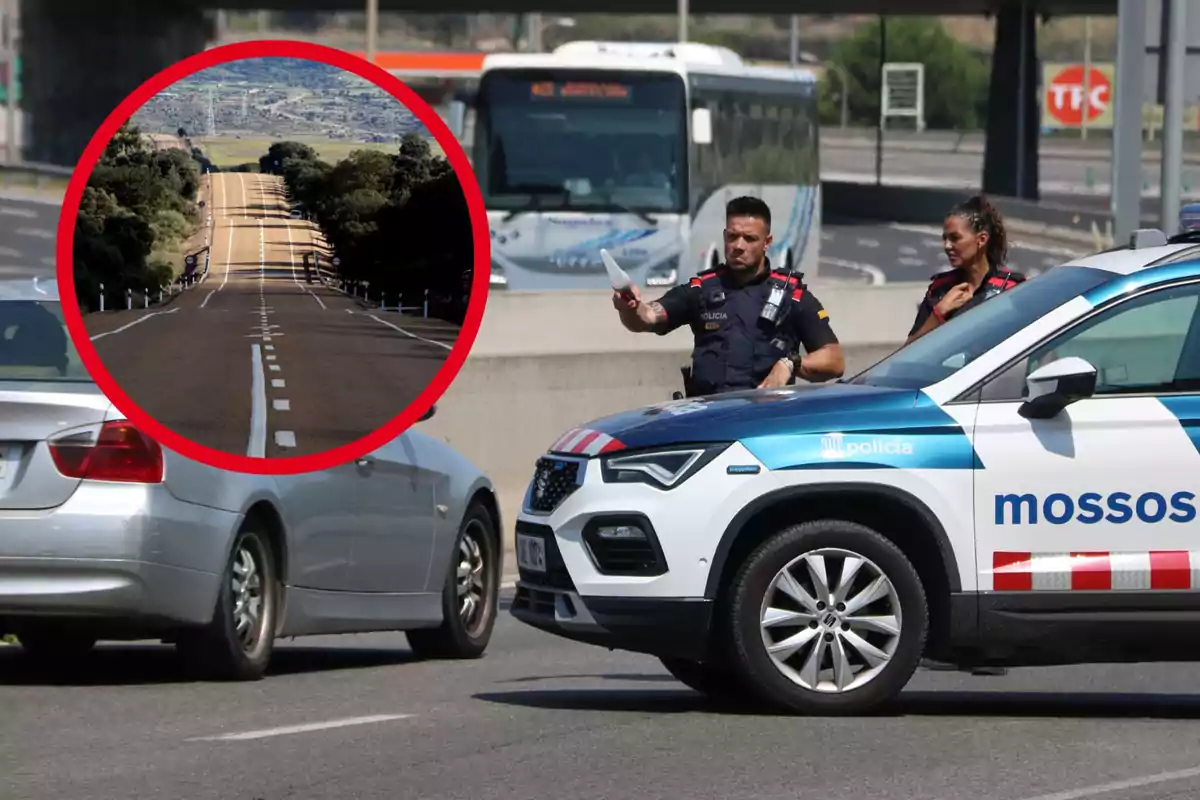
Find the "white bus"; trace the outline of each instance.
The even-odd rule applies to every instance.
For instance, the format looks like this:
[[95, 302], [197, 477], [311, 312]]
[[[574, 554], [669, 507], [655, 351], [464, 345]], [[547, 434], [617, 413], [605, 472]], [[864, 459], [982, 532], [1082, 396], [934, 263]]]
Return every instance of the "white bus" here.
[[[771, 208], [774, 243], [769, 253], [772, 265], [796, 267], [810, 279], [816, 276], [820, 238], [820, 193], [816, 77], [809, 71], [746, 65], [732, 50], [707, 45], [576, 41], [544, 54], [500, 54], [486, 56], [472, 101], [474, 130], [469, 149], [488, 213], [492, 241], [492, 287], [524, 291], [607, 288], [608, 280], [598, 251], [607, 248], [640, 286], [675, 286], [723, 259], [724, 205], [735, 196], [749, 194], [763, 198]], [[453, 114], [461, 135], [464, 107]]]

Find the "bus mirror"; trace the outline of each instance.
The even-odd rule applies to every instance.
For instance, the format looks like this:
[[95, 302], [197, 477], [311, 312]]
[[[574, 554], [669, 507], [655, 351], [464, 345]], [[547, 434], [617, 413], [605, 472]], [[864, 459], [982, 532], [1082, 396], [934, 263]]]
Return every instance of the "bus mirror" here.
[[713, 138], [711, 113], [709, 108], [699, 107], [692, 110], [692, 118], [691, 122], [692, 132], [692, 141], [697, 144], [706, 145], [712, 143]]

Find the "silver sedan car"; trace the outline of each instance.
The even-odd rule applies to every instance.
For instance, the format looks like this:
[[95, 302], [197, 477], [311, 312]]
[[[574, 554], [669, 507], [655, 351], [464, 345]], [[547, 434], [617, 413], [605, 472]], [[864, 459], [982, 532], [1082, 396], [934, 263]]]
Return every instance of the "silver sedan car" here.
[[487, 476], [446, 444], [411, 429], [367, 457], [328, 470], [296, 476], [262, 476], [228, 472], [190, 460], [156, 443], [123, 418], [82, 366], [62, 317], [56, 281], [0, 281], [0, 634], [14, 634], [29, 656], [67, 659], [91, 649], [97, 641], [157, 639], [173, 643], [186, 660], [212, 677], [248, 681], [263, 676], [278, 637], [401, 630], [419, 657], [474, 658], [483, 655], [493, 631], [502, 566], [501, 525], [495, 491]]

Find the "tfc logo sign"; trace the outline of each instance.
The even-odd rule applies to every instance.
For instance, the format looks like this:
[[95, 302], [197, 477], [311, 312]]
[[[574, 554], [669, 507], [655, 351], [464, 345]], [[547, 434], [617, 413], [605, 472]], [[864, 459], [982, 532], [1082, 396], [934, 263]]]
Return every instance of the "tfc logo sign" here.
[[1062, 126], [1075, 127], [1082, 124], [1085, 107], [1089, 123], [1097, 120], [1108, 108], [1112, 100], [1112, 85], [1105, 72], [1095, 67], [1091, 67], [1087, 99], [1084, 90], [1084, 68], [1080, 65], [1071, 65], [1054, 72], [1044, 84], [1044, 108], [1047, 115]]

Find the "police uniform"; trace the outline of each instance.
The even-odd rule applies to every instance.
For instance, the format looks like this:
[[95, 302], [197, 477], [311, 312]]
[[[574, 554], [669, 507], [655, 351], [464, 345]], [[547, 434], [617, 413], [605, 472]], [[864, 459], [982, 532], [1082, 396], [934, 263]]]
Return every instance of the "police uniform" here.
[[[991, 267], [973, 296], [963, 305], [946, 315], [944, 322], [980, 304], [987, 300], [1024, 282], [1027, 278], [1022, 273], [1002, 267]], [[914, 323], [909, 333], [911, 337], [933, 313], [938, 302], [955, 286], [968, 281], [962, 269], [954, 268], [932, 276], [925, 295], [918, 309]]]
[[[731, 271], [724, 265], [697, 275], [686, 284], [674, 287], [658, 300], [666, 314], [666, 324], [658, 333], [664, 335], [684, 325], [690, 325], [694, 336], [691, 377], [688, 394], [692, 396], [756, 388], [784, 355], [798, 360], [800, 344], [809, 352], [838, 341], [830, 325], [827, 312], [796, 276], [772, 271], [768, 262], [763, 275], [743, 285], [737, 284]], [[780, 322], [773, 324], [759, 318], [771, 289], [771, 278], [788, 281], [787, 292], [779, 313]]]

